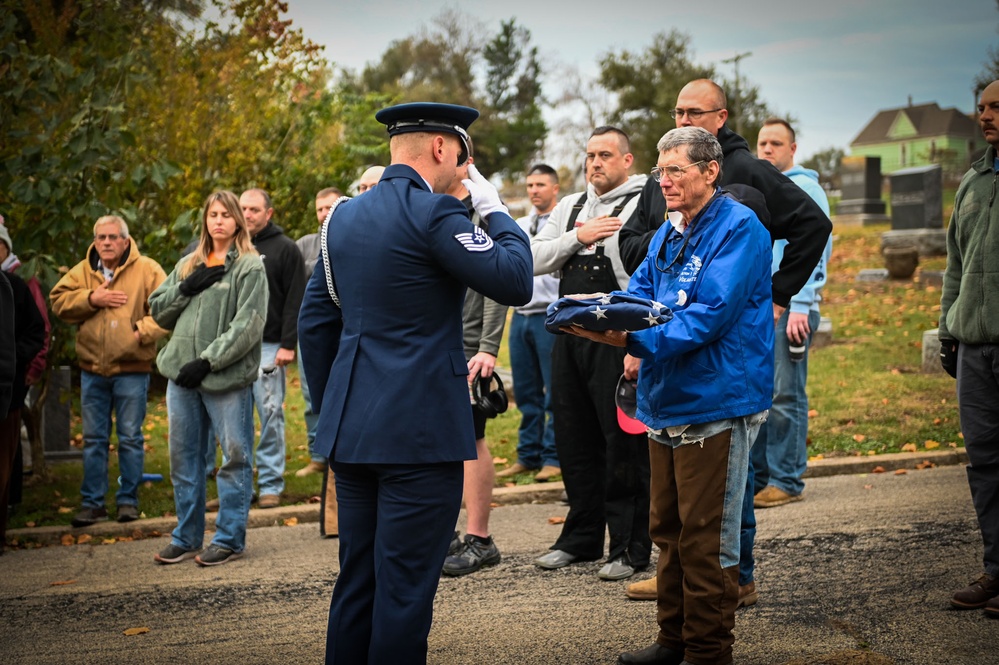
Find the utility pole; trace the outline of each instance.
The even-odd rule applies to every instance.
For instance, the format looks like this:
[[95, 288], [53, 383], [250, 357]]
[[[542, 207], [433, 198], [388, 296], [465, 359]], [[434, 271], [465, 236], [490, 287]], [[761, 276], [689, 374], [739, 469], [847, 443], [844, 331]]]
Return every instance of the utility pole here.
[[735, 80], [735, 93], [734, 97], [735, 101], [734, 107], [737, 109], [736, 118], [736, 133], [742, 136], [742, 122], [744, 113], [741, 105], [740, 90], [740, 86], [739, 63], [743, 58], [751, 56], [752, 52], [748, 52], [739, 53], [728, 59], [722, 60], [722, 64], [734, 64]]

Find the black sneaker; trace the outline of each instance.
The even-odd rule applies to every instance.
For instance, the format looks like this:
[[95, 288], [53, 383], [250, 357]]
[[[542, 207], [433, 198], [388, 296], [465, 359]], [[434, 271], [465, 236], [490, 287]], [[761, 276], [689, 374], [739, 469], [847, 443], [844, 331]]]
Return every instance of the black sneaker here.
[[121, 523], [134, 521], [139, 518], [139, 514], [137, 506], [128, 504], [123, 505], [119, 505], [117, 509], [117, 521]]
[[154, 556], [154, 560], [162, 564], [171, 564], [178, 563], [186, 559], [194, 557], [197, 553], [197, 550], [186, 550], [178, 546], [171, 543], [166, 547]]
[[450, 542], [448, 551], [446, 556], [452, 556], [457, 554], [461, 550], [462, 546], [462, 541], [460, 537], [459, 531], [454, 531], [453, 536]]
[[220, 565], [232, 560], [242, 557], [242, 552], [236, 552], [230, 549], [213, 544], [211, 544], [203, 551], [195, 557], [195, 562], [203, 566], [207, 566]]
[[444, 562], [442, 572], [450, 576], [460, 576], [476, 572], [482, 567], [498, 564], [502, 557], [491, 536], [484, 539], [467, 533], [460, 550], [457, 554], [447, 557]]
[[98, 522], [107, 521], [108, 515], [106, 508], [97, 508], [85, 507], [77, 513], [72, 522], [72, 527], [85, 527], [90, 526]]

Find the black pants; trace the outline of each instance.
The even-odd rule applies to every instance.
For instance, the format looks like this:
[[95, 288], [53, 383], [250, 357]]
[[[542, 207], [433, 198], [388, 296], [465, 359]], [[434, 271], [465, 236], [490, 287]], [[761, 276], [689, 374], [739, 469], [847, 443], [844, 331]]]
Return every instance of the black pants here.
[[983, 569], [990, 575], [999, 576], [999, 344], [980, 345], [961, 344], [959, 348], [957, 384], [961, 425], [969, 461], [966, 469], [973, 502], [976, 511], [984, 545]]
[[623, 371], [624, 350], [563, 334], [556, 339], [552, 359], [552, 406], [555, 419], [556, 447], [570, 507], [562, 532], [552, 548], [565, 551], [587, 561], [602, 558], [605, 526], [610, 536], [609, 561], [623, 556], [631, 565], [641, 568], [648, 564], [651, 551], [651, 539], [649, 533], [649, 486], [650, 476], [648, 438], [644, 435], [628, 435], [618, 427], [614, 398], [617, 382]]

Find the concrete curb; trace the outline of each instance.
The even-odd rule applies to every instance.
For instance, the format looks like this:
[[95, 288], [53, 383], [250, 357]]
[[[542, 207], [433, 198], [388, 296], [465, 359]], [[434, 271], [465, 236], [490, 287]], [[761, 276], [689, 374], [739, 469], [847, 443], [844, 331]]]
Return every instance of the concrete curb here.
[[[804, 478], [840, 475], [874, 473], [877, 466], [887, 472], [902, 469], [914, 469], [926, 460], [936, 466], [966, 464], [968, 460], [964, 447], [939, 451], [930, 451], [833, 458], [809, 461]], [[75, 544], [81, 535], [90, 535], [92, 542], [123, 537], [144, 538], [169, 534], [177, 524], [175, 517], [144, 518], [128, 523], [106, 522], [83, 528], [75, 528], [65, 525], [7, 530], [7, 540], [45, 545], [62, 544], [64, 536], [72, 536]], [[565, 488], [563, 482], [547, 482], [494, 488], [492, 502], [497, 506], [529, 503], [553, 503], [559, 501]], [[249, 511], [248, 528], [300, 524], [319, 521], [319, 503], [282, 506], [269, 509], [253, 508]], [[214, 529], [215, 512], [206, 515], [206, 530]]]

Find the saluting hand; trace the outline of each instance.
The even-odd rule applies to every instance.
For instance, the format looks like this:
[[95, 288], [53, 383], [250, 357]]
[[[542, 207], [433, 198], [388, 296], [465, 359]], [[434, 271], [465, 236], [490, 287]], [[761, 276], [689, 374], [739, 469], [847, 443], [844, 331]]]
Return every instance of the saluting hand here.
[[474, 208], [483, 219], [494, 212], [502, 212], [509, 214], [507, 207], [503, 204], [495, 187], [477, 171], [473, 163], [468, 168], [468, 178], [461, 181], [470, 194]]

